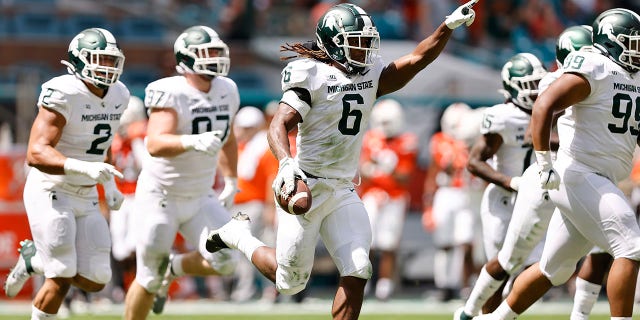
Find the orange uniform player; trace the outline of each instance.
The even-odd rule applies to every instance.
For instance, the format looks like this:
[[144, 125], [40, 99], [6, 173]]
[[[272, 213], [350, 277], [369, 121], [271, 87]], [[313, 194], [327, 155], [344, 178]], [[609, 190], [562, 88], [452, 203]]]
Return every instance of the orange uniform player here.
[[374, 106], [371, 117], [372, 127], [364, 136], [360, 167], [360, 173], [362, 178], [361, 195], [371, 223], [373, 240], [371, 250], [379, 251], [380, 257], [375, 294], [376, 298], [384, 301], [390, 297], [394, 288], [394, 283], [396, 252], [400, 242], [405, 217], [409, 201], [408, 185], [412, 174], [416, 170], [417, 147], [417, 136], [412, 133], [402, 132], [404, 128], [403, 110], [400, 104], [394, 100], [386, 99], [380, 101]]

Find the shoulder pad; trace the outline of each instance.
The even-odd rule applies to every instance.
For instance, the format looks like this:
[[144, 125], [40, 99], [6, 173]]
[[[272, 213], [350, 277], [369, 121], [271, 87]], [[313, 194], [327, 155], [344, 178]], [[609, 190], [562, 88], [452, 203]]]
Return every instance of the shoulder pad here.
[[600, 80], [610, 75], [605, 67], [605, 61], [610, 61], [609, 59], [601, 54], [587, 51], [573, 51], [566, 57], [565, 62], [562, 68], [564, 73], [577, 73], [585, 76], [589, 81], [594, 80]]
[[491, 107], [487, 108], [483, 111], [483, 119], [481, 129], [481, 134], [493, 133], [497, 133], [505, 128], [505, 113], [508, 112], [508, 104], [498, 104]]
[[312, 75], [316, 73], [316, 62], [309, 59], [302, 59], [291, 62], [283, 69], [282, 74], [282, 90], [285, 91], [292, 87], [308, 88], [310, 79], [309, 79]]
[[180, 90], [181, 86], [178, 82], [179, 77], [169, 77], [157, 80], [147, 85], [145, 92], [144, 104], [148, 107], [157, 107], [161, 108], [166, 107], [176, 107], [176, 99], [175, 94]]

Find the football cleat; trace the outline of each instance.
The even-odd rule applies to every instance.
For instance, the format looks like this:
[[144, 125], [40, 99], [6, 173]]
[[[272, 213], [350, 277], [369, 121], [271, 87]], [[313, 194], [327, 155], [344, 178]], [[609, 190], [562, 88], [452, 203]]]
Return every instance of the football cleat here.
[[247, 235], [251, 236], [250, 225], [250, 219], [248, 215], [239, 212], [233, 216], [231, 220], [219, 229], [211, 231], [206, 240], [206, 250], [213, 253], [226, 248], [232, 248], [237, 249], [238, 244], [243, 236]]
[[[168, 291], [171, 284], [176, 277], [171, 271], [171, 267], [173, 256], [173, 254], [166, 258], [165, 258], [161, 264], [160, 270], [163, 275], [162, 283], [160, 287], [156, 293], [153, 303], [152, 310], [154, 314], [160, 314], [162, 313], [168, 297]], [[164, 272], [161, 271], [164, 270]]]
[[464, 311], [464, 307], [461, 307], [455, 310], [453, 317], [453, 320], [470, 320], [474, 318], [475, 317], [467, 315]]
[[27, 281], [34, 272], [33, 268], [31, 264], [31, 260], [36, 253], [36, 247], [32, 240], [27, 239], [20, 242], [21, 247], [18, 250], [20, 254], [17, 262], [13, 269], [10, 272], [5, 282], [4, 289], [6, 295], [11, 298], [15, 297], [21, 290]]

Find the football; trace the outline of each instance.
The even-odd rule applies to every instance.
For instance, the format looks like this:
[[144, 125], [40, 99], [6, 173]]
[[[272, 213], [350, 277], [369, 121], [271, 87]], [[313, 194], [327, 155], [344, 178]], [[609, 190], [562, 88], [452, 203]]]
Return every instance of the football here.
[[[290, 196], [280, 196], [276, 195], [276, 200], [279, 206], [284, 210], [289, 213], [293, 215], [301, 215], [307, 213], [311, 207], [312, 203], [312, 196], [310, 191], [308, 187], [304, 181], [296, 176], [294, 190]], [[284, 185], [281, 187], [284, 188]]]

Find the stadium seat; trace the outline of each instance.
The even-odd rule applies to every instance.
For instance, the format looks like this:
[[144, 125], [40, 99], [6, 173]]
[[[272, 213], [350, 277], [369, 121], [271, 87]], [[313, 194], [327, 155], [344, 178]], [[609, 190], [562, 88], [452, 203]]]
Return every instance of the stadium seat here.
[[371, 17], [375, 23], [380, 35], [381, 39], [402, 39], [406, 38], [406, 31], [407, 27], [404, 21], [402, 16], [396, 12], [391, 11], [384, 13], [372, 13]]
[[165, 33], [164, 26], [155, 19], [142, 17], [132, 17], [130, 18], [126, 18], [120, 21], [119, 28], [120, 37], [125, 41], [134, 41], [157, 42], [162, 41]]
[[157, 68], [151, 66], [147, 67], [138, 65], [129, 67], [125, 65], [124, 70], [120, 78], [121, 81], [128, 86], [141, 86], [146, 87], [146, 85], [160, 78], [160, 74], [158, 73]]
[[104, 16], [96, 15], [74, 15], [67, 17], [64, 21], [64, 33], [67, 35], [72, 36], [77, 34], [83, 30], [96, 27], [99, 28], [104, 28], [111, 31], [112, 25]]
[[0, 16], [0, 38], [5, 38], [10, 36], [14, 34], [13, 26], [13, 22], [8, 16], [4, 15]]
[[232, 68], [228, 77], [235, 81], [240, 89], [265, 89], [265, 84], [264, 79], [259, 76], [254, 70], [236, 69]]
[[62, 27], [59, 19], [53, 15], [44, 13], [18, 13], [14, 15], [13, 20], [17, 37], [26, 38], [45, 38], [49, 39], [54, 38], [58, 38], [62, 35], [61, 31]]

